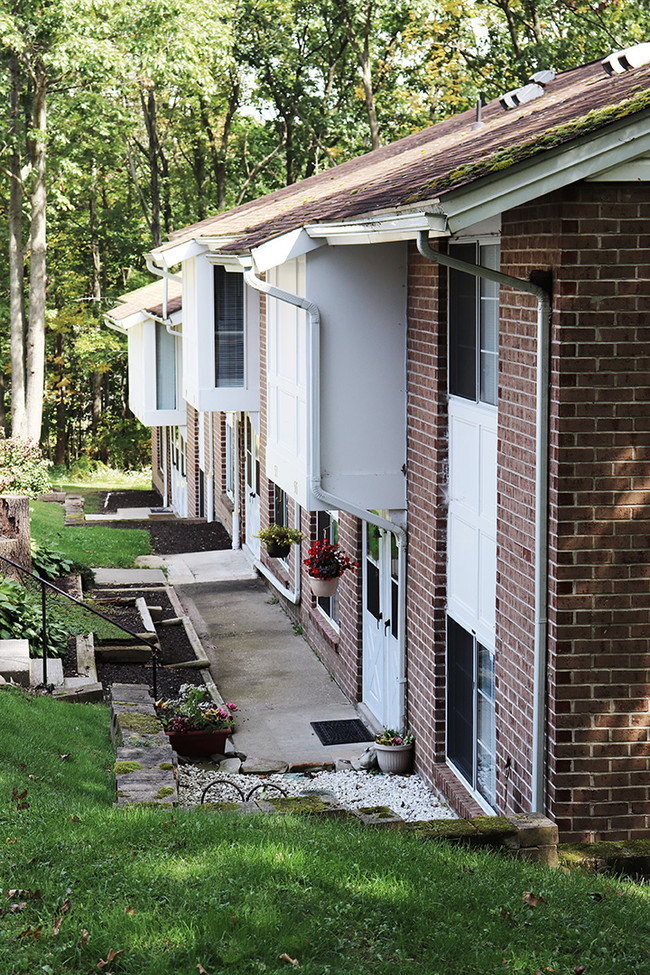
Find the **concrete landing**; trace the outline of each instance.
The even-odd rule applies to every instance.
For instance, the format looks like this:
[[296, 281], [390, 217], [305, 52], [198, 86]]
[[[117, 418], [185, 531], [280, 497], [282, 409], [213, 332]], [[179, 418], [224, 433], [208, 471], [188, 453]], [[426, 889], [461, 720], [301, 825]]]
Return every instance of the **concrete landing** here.
[[211, 672], [223, 698], [237, 704], [240, 710], [237, 729], [233, 737], [235, 749], [251, 758], [291, 763], [334, 761], [339, 757], [356, 758], [365, 750], [366, 742], [324, 747], [309, 725], [311, 721], [358, 718], [356, 708], [349, 703], [304, 639], [293, 632], [292, 623], [279, 604], [272, 602], [272, 593], [260, 580], [251, 578], [204, 584], [195, 584], [177, 591], [195, 626], [211, 663]]
[[139, 556], [136, 561], [138, 565], [149, 570], [157, 569], [165, 571], [169, 582], [173, 587], [198, 583], [221, 582], [232, 580], [253, 580], [257, 578], [257, 574], [251, 567], [242, 550], [225, 549], [212, 551], [156, 556]]

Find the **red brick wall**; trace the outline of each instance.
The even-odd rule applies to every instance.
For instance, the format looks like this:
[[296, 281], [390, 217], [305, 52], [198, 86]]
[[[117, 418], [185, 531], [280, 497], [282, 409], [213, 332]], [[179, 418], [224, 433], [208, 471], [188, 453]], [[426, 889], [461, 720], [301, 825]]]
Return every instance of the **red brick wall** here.
[[416, 736], [416, 766], [427, 781], [433, 782], [433, 765], [445, 758], [445, 657], [446, 555], [448, 456], [446, 392], [447, 386], [446, 293], [446, 271], [421, 257], [413, 245], [409, 254], [407, 376], [408, 380], [407, 462], [408, 478], [408, 580], [406, 612], [408, 697], [407, 702], [408, 725]]
[[[495, 677], [496, 682], [495, 703], [497, 743], [497, 803], [500, 811], [520, 812], [532, 809], [532, 768], [535, 589], [535, 486], [537, 339], [538, 303], [534, 297], [502, 286], [500, 290], [498, 432], [497, 463], [497, 603]], [[502, 222], [501, 271], [527, 281], [532, 270], [556, 269], [560, 256], [560, 224], [558, 202], [553, 198], [505, 214]], [[507, 781], [504, 769], [509, 758], [512, 766]]]
[[[233, 501], [226, 493], [226, 468], [227, 464], [226, 445], [226, 419], [224, 413], [216, 412], [212, 414], [212, 465], [213, 499], [214, 517], [222, 523], [232, 536]], [[208, 430], [208, 442], [210, 437]], [[209, 428], [209, 419], [207, 424]]]
[[643, 185], [584, 184], [573, 201], [566, 193], [562, 208], [563, 252], [558, 271], [559, 326], [553, 361], [556, 398], [559, 491], [554, 503], [550, 558], [556, 589], [551, 622], [550, 694], [549, 721], [554, 758], [551, 764], [551, 809], [565, 838], [632, 838], [644, 836], [650, 824], [649, 788], [650, 784], [650, 619], [648, 550], [650, 541], [650, 354], [650, 236], [648, 232], [650, 205]]
[[158, 448], [158, 434], [161, 433], [161, 440], [165, 435], [165, 428], [152, 427], [151, 432], [151, 447], [152, 469], [152, 484], [155, 489], [158, 490], [162, 497], [164, 490], [164, 483], [162, 467], [163, 459]]
[[[650, 611], [648, 607], [650, 488], [647, 463], [650, 456], [650, 326], [646, 317], [650, 292], [650, 207], [641, 186], [585, 184], [506, 214], [503, 225], [502, 252], [503, 269], [524, 277], [535, 267], [552, 267], [555, 276], [552, 345], [550, 464], [548, 700], [548, 812], [558, 823], [563, 839], [632, 838], [645, 835], [650, 822], [649, 792], [650, 780]], [[513, 757], [511, 808], [529, 801], [529, 783], [533, 605], [532, 590], [532, 507], [526, 515], [526, 495], [531, 499], [534, 443], [530, 442], [535, 358], [533, 315], [515, 311], [510, 295], [502, 294], [501, 359], [502, 398], [499, 402], [499, 557], [497, 652], [499, 680], [499, 765], [507, 753]], [[533, 231], [527, 250], [521, 244], [531, 227]]]
[[[303, 563], [302, 568], [302, 596], [300, 618], [306, 636], [322, 661], [349, 699], [353, 701], [361, 700], [362, 628], [362, 579], [361, 570], [344, 572], [339, 584], [338, 597], [339, 625], [337, 630], [319, 608], [316, 598], [311, 593], [309, 578]], [[361, 561], [361, 522], [341, 510], [339, 514], [339, 543], [342, 551], [356, 561]], [[302, 529], [304, 537], [302, 547], [303, 559], [311, 542], [316, 539], [316, 514], [303, 511]]]

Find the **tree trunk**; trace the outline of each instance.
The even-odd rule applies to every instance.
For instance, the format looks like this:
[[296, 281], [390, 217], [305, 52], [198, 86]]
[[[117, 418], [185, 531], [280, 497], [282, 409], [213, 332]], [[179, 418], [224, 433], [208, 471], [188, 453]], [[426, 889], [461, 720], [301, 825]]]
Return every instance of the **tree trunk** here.
[[31, 196], [31, 230], [29, 314], [27, 342], [27, 381], [26, 390], [27, 436], [36, 442], [40, 441], [43, 409], [45, 352], [46, 251], [46, 164], [47, 158], [46, 137], [47, 119], [46, 110], [47, 74], [44, 65], [37, 61], [34, 66], [33, 173], [33, 186]]
[[[65, 465], [66, 451], [66, 419], [65, 388], [60, 374], [58, 386], [59, 386], [56, 407], [56, 439], [54, 457], [54, 465], [61, 466]], [[56, 335], [55, 347], [56, 351], [56, 358], [61, 363], [63, 359], [63, 337], [60, 333]]]
[[12, 373], [11, 386], [12, 436], [27, 438], [25, 392], [25, 339], [23, 301], [24, 257], [22, 239], [22, 206], [23, 190], [21, 176], [21, 160], [19, 136], [19, 115], [20, 109], [19, 86], [19, 68], [17, 58], [13, 55], [10, 59], [11, 87], [9, 141], [11, 145], [9, 210], [8, 215], [9, 245], [9, 279], [11, 335], [11, 367]]
[[154, 89], [150, 86], [146, 98], [142, 91], [141, 96], [141, 101], [147, 133], [147, 156], [149, 169], [151, 208], [151, 232], [154, 247], [159, 247], [162, 242], [161, 211], [161, 201], [158, 162], [157, 110]]
[[[97, 309], [102, 296], [101, 281], [101, 267], [98, 222], [95, 189], [95, 184], [91, 190], [89, 205], [90, 213], [91, 247], [93, 272], [92, 296], [95, 300]], [[91, 376], [91, 419], [93, 434], [97, 433], [102, 413], [102, 374], [98, 371], [92, 371]], [[95, 329], [100, 330], [99, 318], [97, 318]], [[58, 407], [57, 408], [57, 431], [59, 426]], [[65, 425], [65, 410], [64, 412], [63, 424]]]

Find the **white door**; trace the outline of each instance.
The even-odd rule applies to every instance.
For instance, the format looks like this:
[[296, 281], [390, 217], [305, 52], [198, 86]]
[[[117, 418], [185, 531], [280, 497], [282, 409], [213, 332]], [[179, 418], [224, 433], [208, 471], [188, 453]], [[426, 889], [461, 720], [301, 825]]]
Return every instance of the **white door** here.
[[363, 702], [383, 726], [399, 729], [400, 713], [399, 656], [399, 599], [398, 576], [398, 548], [395, 535], [391, 532], [379, 529], [365, 522], [363, 557], [363, 637], [362, 672]]
[[255, 558], [260, 559], [260, 539], [254, 536], [260, 531], [260, 471], [259, 448], [259, 435], [254, 428], [250, 415], [246, 414], [245, 423], [245, 514], [246, 544]]

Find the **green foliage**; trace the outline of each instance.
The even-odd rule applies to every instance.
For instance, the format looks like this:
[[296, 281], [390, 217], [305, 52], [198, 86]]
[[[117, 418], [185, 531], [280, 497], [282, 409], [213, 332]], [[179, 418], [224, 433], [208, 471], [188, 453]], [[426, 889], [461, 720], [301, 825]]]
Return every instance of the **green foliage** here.
[[[426, 841], [399, 831], [370, 829], [345, 821], [286, 815], [244, 816], [198, 809], [115, 808], [108, 710], [102, 706], [72, 704], [0, 690], [0, 808], [0, 871], [4, 889], [16, 892], [4, 902], [0, 970], [25, 975], [49, 969], [62, 975], [96, 972], [98, 962], [119, 951], [109, 971], [134, 975], [177, 975], [198, 970], [254, 975], [292, 970], [279, 956], [285, 952], [307, 975], [490, 975], [554, 971], [568, 975], [584, 966], [585, 975], [627, 975], [649, 971], [650, 961], [650, 889], [612, 876], [547, 870], [531, 863], [458, 845]], [[534, 893], [537, 906], [523, 899], [526, 891]]]
[[102, 524], [79, 526], [65, 526], [62, 507], [50, 503], [33, 501], [30, 507], [30, 515], [32, 536], [38, 544], [54, 545], [64, 553], [65, 557], [81, 565], [131, 568], [137, 556], [151, 553], [150, 533], [145, 529], [118, 529]]
[[6, 438], [0, 434], [0, 493], [35, 496], [48, 490], [50, 486], [49, 468], [52, 463], [45, 459], [38, 444], [18, 438]]
[[[42, 656], [42, 613], [39, 595], [24, 588], [12, 578], [0, 577], [0, 639], [25, 639], [29, 641], [31, 657]], [[46, 627], [48, 647], [48, 656], [64, 656], [67, 652], [69, 631], [61, 621], [55, 610], [51, 609], [46, 612]]]
[[58, 547], [50, 544], [39, 544], [32, 540], [31, 547], [32, 571], [42, 578], [52, 580], [67, 575], [72, 571], [73, 563]]

